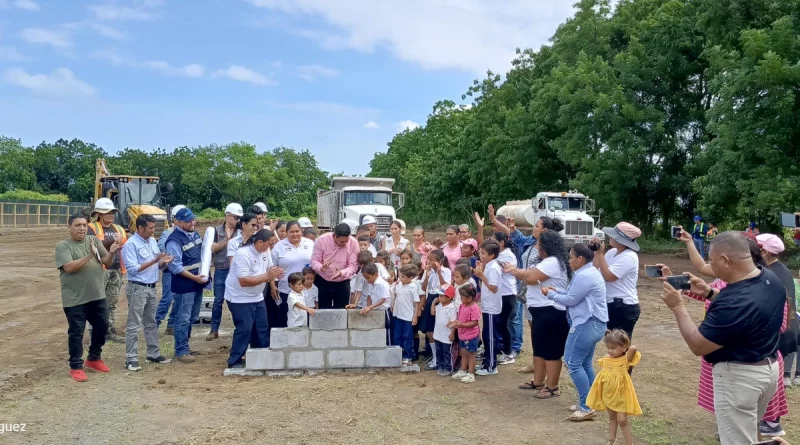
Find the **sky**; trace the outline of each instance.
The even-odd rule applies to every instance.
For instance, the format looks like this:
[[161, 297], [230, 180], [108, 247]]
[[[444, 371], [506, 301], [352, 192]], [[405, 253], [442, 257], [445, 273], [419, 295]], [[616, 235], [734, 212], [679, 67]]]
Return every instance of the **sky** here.
[[503, 74], [510, 68], [516, 47], [541, 47], [573, 11], [570, 0], [29, 0], [0, 0], [0, 135], [21, 139], [25, 145], [75, 138], [96, 144], [112, 154], [127, 147], [145, 150], [247, 141], [262, 151], [281, 146], [310, 150], [323, 170], [334, 173], [366, 174], [375, 152], [383, 151], [397, 132], [423, 124], [435, 101], [449, 99], [463, 104], [461, 97], [474, 79], [484, 77], [487, 70]]

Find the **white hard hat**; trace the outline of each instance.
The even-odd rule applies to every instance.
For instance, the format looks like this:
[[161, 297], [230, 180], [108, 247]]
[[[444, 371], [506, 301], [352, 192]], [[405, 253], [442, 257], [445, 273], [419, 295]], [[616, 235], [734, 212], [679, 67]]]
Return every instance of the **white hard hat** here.
[[268, 212], [268, 209], [266, 205], [262, 202], [258, 202], [253, 205], [257, 207], [258, 207], [266, 213]]
[[400, 228], [400, 233], [401, 235], [405, 235], [406, 233], [406, 223], [402, 220], [396, 220], [399, 222]]
[[363, 225], [372, 224], [377, 224], [377, 221], [374, 216], [370, 215], [367, 215], [363, 217], [362, 222]]
[[112, 201], [108, 198], [99, 198], [96, 202], [92, 213], [97, 213], [106, 214], [113, 211], [117, 211]]
[[308, 228], [313, 227], [313, 225], [308, 217], [302, 217], [297, 220], [301, 228]]
[[243, 209], [241, 205], [237, 203], [231, 203], [226, 206], [225, 211], [226, 214], [230, 213], [231, 214], [240, 217], [244, 215]]
[[180, 204], [171, 208], [171, 215], [174, 219], [175, 218], [179, 210], [183, 209], [187, 207], [181, 204]]

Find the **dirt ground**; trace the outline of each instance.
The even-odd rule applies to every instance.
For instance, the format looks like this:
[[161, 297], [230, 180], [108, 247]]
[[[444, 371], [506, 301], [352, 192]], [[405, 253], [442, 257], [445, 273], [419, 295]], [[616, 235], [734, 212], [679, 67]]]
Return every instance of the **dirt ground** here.
[[[58, 277], [53, 258], [54, 244], [69, 235], [65, 229], [0, 229], [0, 368], [0, 424], [25, 424], [26, 432], [0, 433], [0, 443], [158, 444], [363, 443], [444, 443], [605, 444], [607, 425], [605, 417], [578, 424], [564, 421], [570, 405], [575, 404], [575, 391], [565, 370], [560, 383], [564, 397], [541, 401], [516, 386], [527, 378], [516, 371], [531, 359], [529, 341], [516, 365], [502, 366], [498, 376], [480, 378], [471, 386], [425, 372], [418, 374], [332, 374], [298, 378], [222, 377], [233, 328], [226, 310], [220, 340], [204, 342], [207, 324], [193, 330], [192, 346], [202, 351], [195, 364], [144, 365], [142, 372], [130, 373], [124, 370], [124, 345], [109, 343], [102, 356], [112, 369], [110, 374], [89, 373], [89, 382], [79, 384], [68, 378], [67, 325], [61, 306]], [[681, 340], [670, 312], [661, 304], [658, 282], [641, 278], [639, 285], [642, 313], [634, 339], [644, 358], [632, 377], [645, 414], [632, 421], [637, 444], [714, 444], [714, 417], [695, 406], [699, 363]], [[800, 432], [793, 415], [800, 407], [797, 394], [789, 392], [791, 414], [782, 420], [791, 440]], [[686, 259], [660, 258], [642, 254], [641, 265], [665, 262], [675, 271], [692, 270]], [[123, 293], [117, 313], [117, 329], [124, 329], [127, 307]], [[162, 338], [162, 352], [169, 357], [173, 354], [171, 338]], [[690, 311], [699, 321], [702, 305], [690, 303]]]

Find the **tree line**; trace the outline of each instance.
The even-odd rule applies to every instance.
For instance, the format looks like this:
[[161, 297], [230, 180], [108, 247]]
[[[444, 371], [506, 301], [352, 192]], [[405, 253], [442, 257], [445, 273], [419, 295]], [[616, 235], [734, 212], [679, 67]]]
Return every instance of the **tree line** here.
[[229, 202], [238, 202], [246, 207], [260, 201], [267, 203], [272, 214], [283, 216], [316, 215], [316, 194], [318, 188], [326, 188], [329, 184], [329, 174], [320, 169], [314, 156], [306, 150], [298, 151], [283, 147], [259, 153], [255, 146], [244, 142], [193, 147], [180, 147], [170, 151], [159, 149], [149, 152], [127, 148], [111, 156], [99, 146], [76, 139], [70, 140], [59, 139], [53, 143], [43, 142], [35, 147], [25, 147], [20, 140], [0, 136], [0, 193], [12, 190], [27, 190], [50, 194], [65, 194], [74, 202], [89, 202], [94, 196], [95, 160], [104, 157], [111, 174], [159, 176], [162, 184], [172, 183], [174, 191], [164, 197], [170, 205], [184, 204], [194, 209], [223, 209]]
[[471, 98], [471, 106], [459, 106], [450, 100], [436, 103], [424, 126], [395, 135], [386, 152], [374, 155], [369, 176], [397, 178], [397, 189], [406, 193], [408, 205], [403, 218], [412, 221], [464, 221], [472, 211], [514, 200], [532, 198], [537, 192], [576, 189], [593, 197], [604, 211], [605, 224], [627, 219], [647, 231], [668, 230], [671, 223], [688, 224], [695, 213], [724, 225], [744, 227], [749, 220], [777, 229], [779, 212], [800, 210], [800, 5], [794, 0], [619, 0], [613, 9], [608, 0], [580, 0], [575, 14], [558, 28], [548, 44], [538, 49], [519, 49], [511, 69], [503, 76], [491, 72], [468, 87], [463, 99]]

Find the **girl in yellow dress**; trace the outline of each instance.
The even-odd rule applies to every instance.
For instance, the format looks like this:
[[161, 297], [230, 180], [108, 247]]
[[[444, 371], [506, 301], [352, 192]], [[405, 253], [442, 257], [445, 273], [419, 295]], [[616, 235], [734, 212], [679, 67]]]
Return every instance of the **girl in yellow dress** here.
[[604, 342], [608, 350], [608, 355], [598, 360], [601, 370], [596, 376], [586, 401], [587, 406], [597, 411], [604, 410], [608, 412], [610, 422], [609, 429], [609, 444], [615, 444], [618, 426], [622, 431], [626, 445], [633, 445], [633, 438], [631, 429], [628, 419], [628, 415], [641, 415], [642, 413], [628, 369], [639, 363], [641, 355], [634, 346], [630, 346], [630, 339], [624, 331], [616, 329], [605, 333]]

